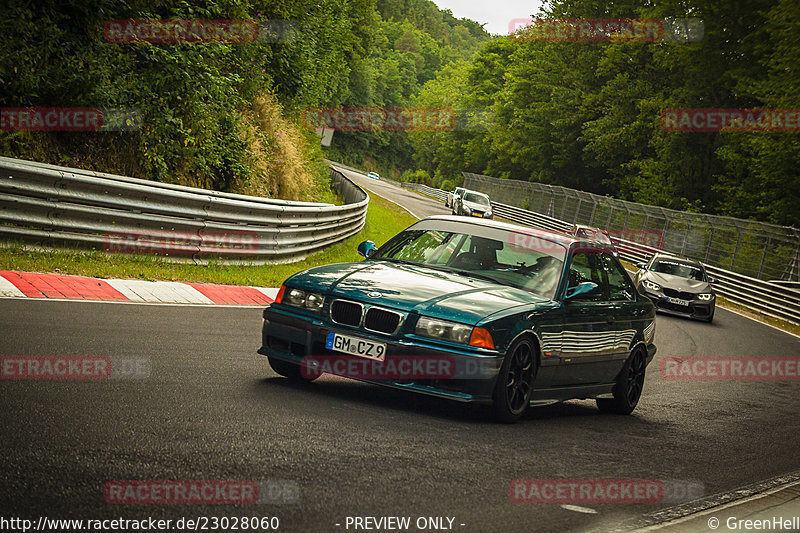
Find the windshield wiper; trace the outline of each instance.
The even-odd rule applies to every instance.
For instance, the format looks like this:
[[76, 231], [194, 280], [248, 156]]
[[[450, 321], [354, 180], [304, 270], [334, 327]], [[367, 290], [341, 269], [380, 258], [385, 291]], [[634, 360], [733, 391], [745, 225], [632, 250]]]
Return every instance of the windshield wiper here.
[[477, 273], [469, 270], [459, 269], [454, 269], [449, 267], [447, 268], [440, 268], [440, 270], [451, 272], [479, 279], [501, 285], [509, 285], [487, 275]]
[[416, 265], [419, 266], [423, 264], [417, 262], [401, 259], [392, 258], [386, 257], [375, 257], [374, 260], [380, 260], [398, 264]]

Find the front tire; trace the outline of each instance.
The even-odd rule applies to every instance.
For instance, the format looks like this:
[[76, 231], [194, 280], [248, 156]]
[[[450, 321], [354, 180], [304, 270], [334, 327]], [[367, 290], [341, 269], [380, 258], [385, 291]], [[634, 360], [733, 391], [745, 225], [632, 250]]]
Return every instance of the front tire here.
[[628, 359], [618, 377], [613, 390], [613, 399], [596, 399], [597, 405], [601, 412], [625, 415], [629, 415], [637, 406], [643, 390], [646, 368], [646, 359], [641, 350], [636, 350]]
[[278, 374], [289, 379], [291, 381], [299, 383], [307, 383], [313, 381], [316, 377], [307, 378], [302, 374], [300, 365], [284, 361], [271, 356], [268, 356], [269, 363], [272, 369]]
[[507, 352], [495, 385], [492, 408], [494, 418], [499, 422], [508, 423], [513, 423], [520, 419], [528, 410], [533, 389], [533, 385], [537, 369], [537, 351], [531, 339], [523, 337], [514, 342]]

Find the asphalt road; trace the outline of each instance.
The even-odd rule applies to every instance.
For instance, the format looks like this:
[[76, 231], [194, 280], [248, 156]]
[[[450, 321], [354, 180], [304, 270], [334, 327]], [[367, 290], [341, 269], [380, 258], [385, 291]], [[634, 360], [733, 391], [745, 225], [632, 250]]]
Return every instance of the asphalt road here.
[[[492, 424], [484, 410], [327, 376], [310, 385], [296, 386], [275, 375], [259, 354], [261, 309], [14, 300], [0, 300], [0, 355], [87, 355], [147, 359], [152, 372], [143, 380], [0, 380], [0, 493], [1, 517], [98, 518], [170, 518], [208, 516], [278, 516], [281, 531], [344, 531], [347, 516], [410, 516], [453, 517], [456, 531], [603, 531], [635, 523], [640, 516], [665, 508], [667, 504], [604, 504], [581, 508], [511, 502], [507, 490], [512, 479], [628, 478], [696, 481], [708, 496], [800, 469], [800, 382], [665, 381], [658, 372], [659, 359], [669, 356], [800, 356], [800, 339], [719, 308], [713, 325], [658, 315], [656, 337], [659, 352], [647, 378], [643, 397], [632, 417], [601, 415], [592, 402], [578, 401], [532, 410], [524, 421], [512, 426]], [[111, 480], [294, 480], [300, 488], [299, 503], [286, 505], [111, 505], [104, 500], [103, 485]], [[422, 208], [428, 201], [416, 195], [411, 210]]]
[[445, 207], [443, 203], [409, 190], [400, 188], [392, 184], [385, 181], [367, 178], [365, 174], [353, 171], [343, 167], [337, 167], [343, 174], [367, 190], [385, 198], [387, 198], [404, 207], [416, 217], [421, 218], [441, 214], [451, 214], [451, 210]]

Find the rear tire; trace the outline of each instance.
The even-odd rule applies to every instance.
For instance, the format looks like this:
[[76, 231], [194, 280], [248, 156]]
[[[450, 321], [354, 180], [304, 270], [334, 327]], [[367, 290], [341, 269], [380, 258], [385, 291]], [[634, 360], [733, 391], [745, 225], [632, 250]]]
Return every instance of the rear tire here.
[[316, 377], [307, 378], [302, 374], [300, 365], [288, 362], [269, 356], [268, 357], [269, 363], [272, 369], [278, 374], [289, 379], [291, 381], [299, 383], [307, 383], [313, 381]]
[[492, 410], [495, 420], [505, 423], [513, 423], [520, 419], [528, 411], [537, 369], [537, 351], [532, 339], [523, 337], [513, 343], [507, 352], [497, 379], [493, 396]]
[[630, 355], [617, 378], [613, 391], [613, 399], [595, 399], [600, 412], [615, 414], [628, 415], [636, 408], [642, 393], [645, 379], [646, 363], [645, 357], [641, 350], [637, 350]]

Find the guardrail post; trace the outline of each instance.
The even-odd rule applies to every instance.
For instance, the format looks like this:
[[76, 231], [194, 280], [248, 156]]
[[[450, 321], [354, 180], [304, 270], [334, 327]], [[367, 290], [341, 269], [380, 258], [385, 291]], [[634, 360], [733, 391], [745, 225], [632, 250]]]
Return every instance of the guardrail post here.
[[594, 220], [597, 207], [597, 201], [593, 199], [592, 198], [593, 203], [592, 210], [591, 212], [589, 225], [594, 227]]
[[771, 238], [772, 237], [768, 236], [768, 239], [764, 249], [764, 253], [760, 264], [758, 273], [757, 277], [758, 279], [762, 279], [763, 269], [769, 249], [769, 247], [771, 243]]
[[682, 242], [680, 255], [685, 255], [686, 245], [688, 240], [689, 234], [691, 227], [691, 222], [687, 221], [687, 226], [685, 234]]
[[788, 271], [788, 275], [787, 280], [790, 281], [792, 280], [792, 277], [796, 268], [798, 268], [798, 281], [800, 281], [800, 245], [798, 245], [793, 259], [790, 265], [787, 269]]
[[734, 271], [735, 261], [736, 261], [742, 235], [742, 229], [737, 226], [738, 233], [737, 238], [737, 240], [733, 254], [731, 263], [730, 270]]
[[705, 257], [703, 262], [708, 263], [710, 255], [710, 253], [715, 233], [715, 226], [711, 225], [711, 233], [707, 247]]

